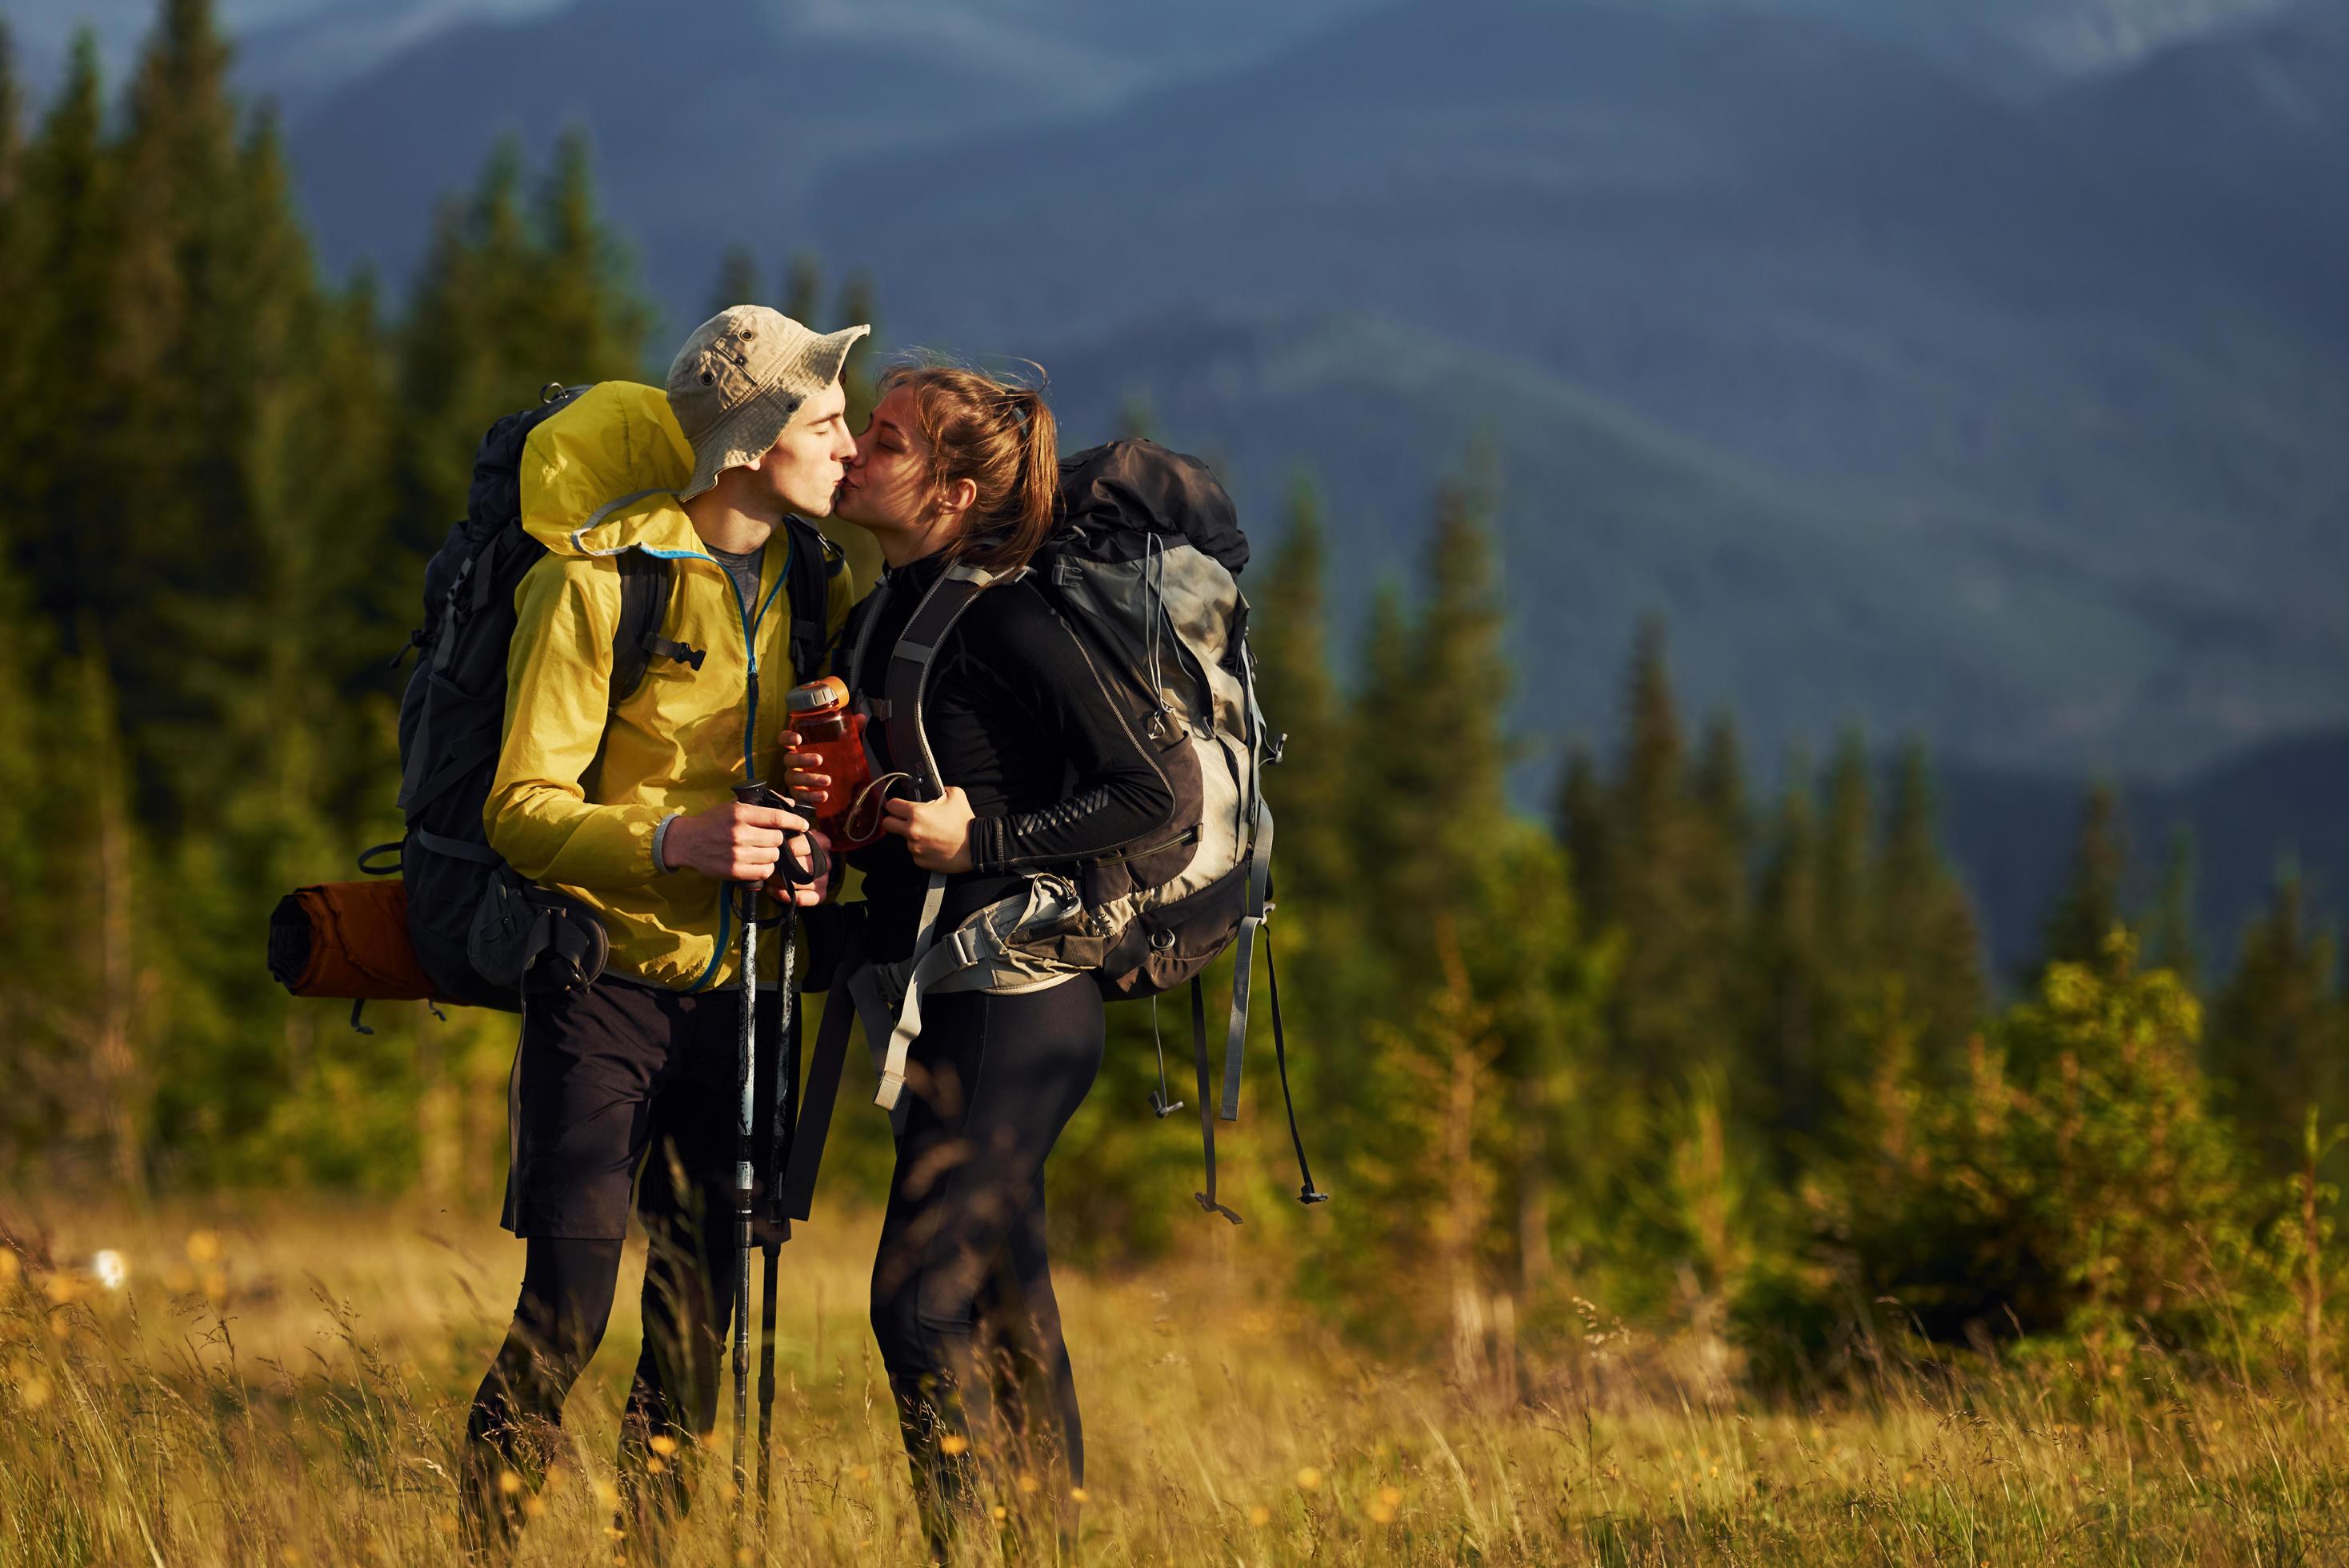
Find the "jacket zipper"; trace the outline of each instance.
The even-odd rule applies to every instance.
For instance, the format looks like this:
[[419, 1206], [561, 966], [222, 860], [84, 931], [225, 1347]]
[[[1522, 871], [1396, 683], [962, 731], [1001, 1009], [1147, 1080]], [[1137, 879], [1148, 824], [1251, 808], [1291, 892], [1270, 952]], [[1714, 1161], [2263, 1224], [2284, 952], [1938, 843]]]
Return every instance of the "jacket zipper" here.
[[[735, 598], [745, 640], [748, 711], [745, 723], [743, 782], [755, 782], [755, 741], [759, 700], [760, 670], [756, 636], [767, 613], [789, 580], [792, 542], [786, 531], [786, 556], [774, 585], [761, 603], [755, 617], [721, 564], [706, 553], [689, 553], [679, 558], [702, 560], [719, 570], [730, 594]], [[731, 901], [728, 888], [721, 883], [719, 894], [720, 919], [717, 941], [709, 965], [688, 988], [688, 993], [705, 990], [724, 961], [730, 932]], [[755, 977], [744, 976], [746, 986], [755, 986]]]

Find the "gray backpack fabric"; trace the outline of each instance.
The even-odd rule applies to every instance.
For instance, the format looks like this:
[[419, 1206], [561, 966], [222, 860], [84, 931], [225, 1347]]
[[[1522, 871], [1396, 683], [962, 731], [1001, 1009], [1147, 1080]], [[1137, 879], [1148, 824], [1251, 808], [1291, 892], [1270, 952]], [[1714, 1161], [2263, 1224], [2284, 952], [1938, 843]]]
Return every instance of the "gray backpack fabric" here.
[[[1202, 461], [1143, 440], [1122, 440], [1061, 460], [1061, 523], [1024, 574], [1074, 632], [1102, 686], [1151, 746], [1175, 789], [1180, 833], [1167, 842], [1067, 875], [1033, 874], [1021, 890], [942, 932], [936, 928], [945, 879], [931, 878], [913, 953], [901, 963], [866, 965], [848, 981], [881, 1074], [876, 1104], [895, 1110], [926, 995], [971, 990], [1014, 995], [1092, 974], [1111, 998], [1153, 997], [1186, 983], [1192, 991], [1194, 1052], [1206, 1170], [1202, 1208], [1239, 1220], [1216, 1199], [1215, 1119], [1236, 1120], [1258, 945], [1264, 946], [1284, 1100], [1289, 1092], [1268, 935], [1273, 818], [1263, 789], [1263, 770], [1279, 756], [1257, 702], [1239, 573], [1248, 555], [1228, 497]], [[912, 777], [905, 793], [929, 800], [943, 789], [922, 723], [922, 696], [931, 664], [959, 615], [997, 580], [976, 567], [948, 566], [915, 611], [891, 655], [874, 716], [886, 728], [892, 759]], [[1227, 949], [1236, 954], [1219, 1106], [1210, 1107], [1207, 1021], [1201, 973]], [[1288, 1116], [1307, 1203], [1323, 1201], [1307, 1165], [1291, 1104]], [[1178, 1109], [1163, 1092], [1163, 1057], [1157, 1114]]]

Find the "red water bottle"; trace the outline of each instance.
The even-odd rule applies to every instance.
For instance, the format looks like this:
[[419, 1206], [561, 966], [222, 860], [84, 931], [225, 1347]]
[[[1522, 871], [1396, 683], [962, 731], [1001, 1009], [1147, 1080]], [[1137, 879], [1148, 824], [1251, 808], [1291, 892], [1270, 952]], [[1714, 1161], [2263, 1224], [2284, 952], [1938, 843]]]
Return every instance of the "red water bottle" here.
[[800, 736], [799, 751], [812, 752], [821, 759], [816, 769], [829, 776], [825, 800], [815, 811], [816, 821], [839, 851], [859, 849], [878, 841], [883, 810], [871, 797], [872, 774], [864, 742], [865, 716], [854, 710], [847, 686], [840, 678], [829, 676], [796, 686], [787, 694], [786, 707], [790, 726]]

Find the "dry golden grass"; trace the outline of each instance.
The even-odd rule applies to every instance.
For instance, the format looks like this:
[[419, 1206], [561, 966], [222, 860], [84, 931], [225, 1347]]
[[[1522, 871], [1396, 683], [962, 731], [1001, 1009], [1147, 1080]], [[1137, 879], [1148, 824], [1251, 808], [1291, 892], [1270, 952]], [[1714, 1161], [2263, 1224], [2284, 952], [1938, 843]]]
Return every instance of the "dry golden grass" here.
[[[1519, 1372], [1516, 1396], [1449, 1385], [1432, 1371], [1373, 1367], [1250, 1283], [1251, 1233], [1202, 1226], [1210, 1253], [1148, 1277], [1063, 1282], [1092, 1459], [1081, 1555], [1095, 1563], [2320, 1563], [2349, 1561], [2349, 1441], [2298, 1394], [2210, 1385], [2153, 1387], [2165, 1369], [2139, 1365], [2133, 1386], [2093, 1400], [2010, 1373], [1939, 1395], [1889, 1392], [1818, 1410], [1743, 1403], [1707, 1383], [1699, 1352], [1607, 1335], [1568, 1366]], [[9, 1214], [32, 1253], [0, 1281], [0, 1564], [409, 1564], [456, 1561], [450, 1451], [467, 1396], [502, 1331], [520, 1270], [520, 1245], [474, 1220], [414, 1211], [178, 1210], [141, 1220], [27, 1212]], [[862, 1311], [869, 1221], [806, 1229], [785, 1253], [780, 1493], [759, 1563], [916, 1562], [903, 1464]], [[529, 1563], [605, 1563], [613, 1418], [637, 1330], [625, 1303], [569, 1413], [574, 1460], [557, 1471], [520, 1557]], [[731, 1562], [721, 1428], [677, 1563]], [[119, 1253], [128, 1278], [109, 1289], [93, 1268], [100, 1248]]]

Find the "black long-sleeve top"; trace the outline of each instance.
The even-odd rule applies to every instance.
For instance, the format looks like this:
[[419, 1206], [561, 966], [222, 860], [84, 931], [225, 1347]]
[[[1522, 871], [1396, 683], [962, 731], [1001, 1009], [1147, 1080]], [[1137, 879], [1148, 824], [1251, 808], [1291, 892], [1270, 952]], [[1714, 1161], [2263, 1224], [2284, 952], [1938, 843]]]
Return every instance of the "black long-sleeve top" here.
[[[939, 930], [1013, 891], [1025, 872], [1071, 866], [1153, 846], [1174, 833], [1174, 794], [1154, 757], [1102, 688], [1073, 633], [1030, 581], [1017, 581], [984, 590], [964, 612], [936, 655], [924, 696], [925, 727], [942, 783], [965, 789], [976, 819], [971, 832], [974, 870], [948, 877]], [[928, 876], [892, 835], [849, 858], [864, 875], [867, 952], [876, 960], [892, 961], [910, 954]], [[947, 562], [944, 552], [886, 572], [863, 662], [848, 677], [860, 693], [880, 696], [890, 654], [918, 603]], [[874, 752], [889, 767], [886, 725], [875, 725]]]

